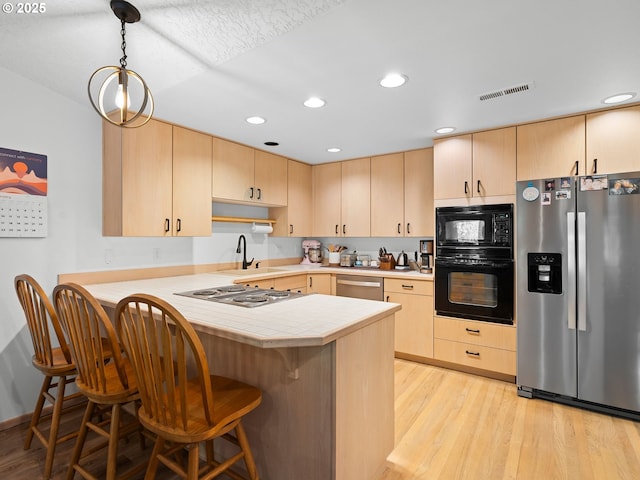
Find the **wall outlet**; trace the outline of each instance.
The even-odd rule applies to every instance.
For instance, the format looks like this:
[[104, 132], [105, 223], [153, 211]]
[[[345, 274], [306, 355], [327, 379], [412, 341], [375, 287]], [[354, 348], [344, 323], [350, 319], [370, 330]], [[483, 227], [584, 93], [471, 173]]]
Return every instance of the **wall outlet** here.
[[114, 251], [111, 249], [105, 249], [104, 254], [104, 258], [105, 264], [110, 264], [113, 262], [114, 258]]

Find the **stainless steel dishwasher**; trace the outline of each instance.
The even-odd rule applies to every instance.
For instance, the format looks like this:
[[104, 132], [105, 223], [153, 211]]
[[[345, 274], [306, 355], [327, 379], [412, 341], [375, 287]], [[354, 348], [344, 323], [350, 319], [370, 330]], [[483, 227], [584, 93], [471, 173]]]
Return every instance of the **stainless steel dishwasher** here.
[[336, 295], [339, 296], [384, 301], [384, 279], [381, 277], [366, 276], [350, 275], [336, 275]]

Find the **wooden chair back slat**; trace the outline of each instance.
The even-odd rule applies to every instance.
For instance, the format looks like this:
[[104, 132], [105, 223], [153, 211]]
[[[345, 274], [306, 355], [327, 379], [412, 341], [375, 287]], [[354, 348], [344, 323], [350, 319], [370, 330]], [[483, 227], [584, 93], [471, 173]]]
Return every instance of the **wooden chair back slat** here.
[[[123, 299], [116, 308], [116, 327], [123, 346], [127, 353], [137, 377], [143, 407], [153, 421], [173, 429], [186, 431], [188, 427], [190, 402], [203, 403], [207, 423], [213, 424], [213, 406], [209, 370], [203, 347], [194, 329], [174, 307], [160, 299], [142, 294], [136, 294]], [[202, 398], [195, 399], [188, 397], [186, 385], [189, 381], [200, 381]]]
[[28, 275], [24, 274], [15, 277], [14, 284], [19, 301], [24, 312], [34, 348], [34, 361], [40, 366], [50, 368], [54, 366], [53, 345], [56, 341], [68, 364], [72, 365], [72, 361], [68, 345], [64, 335], [54, 308], [45, 292], [35, 279]]
[[[112, 393], [109, 388], [110, 382], [108, 363], [103, 360], [110, 356], [115, 365], [121, 388], [126, 391], [129, 387], [129, 383], [115, 330], [104, 309], [88, 291], [79, 285], [71, 283], [57, 285], [53, 291], [54, 307], [64, 330], [67, 334], [70, 342], [72, 356], [78, 372], [78, 380], [86, 394], [107, 395]], [[105, 343], [110, 352], [105, 352]]]

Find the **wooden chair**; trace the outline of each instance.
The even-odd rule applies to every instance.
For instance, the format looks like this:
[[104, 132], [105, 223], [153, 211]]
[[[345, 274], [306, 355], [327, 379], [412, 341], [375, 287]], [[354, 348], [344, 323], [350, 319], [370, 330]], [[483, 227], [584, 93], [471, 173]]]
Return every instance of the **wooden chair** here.
[[[139, 399], [135, 376], [127, 359], [122, 356], [120, 346], [112, 324], [103, 308], [87, 290], [77, 284], [69, 283], [56, 286], [53, 292], [54, 308], [69, 340], [71, 353], [77, 369], [76, 383], [78, 388], [87, 398], [88, 402], [74, 449], [66, 480], [72, 480], [76, 471], [86, 478], [96, 478], [79, 463], [89, 428], [107, 440], [103, 446], [108, 446], [106, 473], [107, 480], [116, 479], [117, 454], [119, 438], [139, 430], [140, 426], [137, 420], [121, 426], [121, 417], [123, 405]], [[110, 415], [105, 419], [98, 415], [99, 421], [92, 421], [98, 407], [110, 407]], [[103, 341], [95, 341], [102, 336], [106, 339], [113, 359], [106, 364], [103, 360], [105, 354]], [[128, 477], [142, 470], [145, 465], [139, 464], [123, 475]], [[97, 448], [90, 448], [90, 453], [96, 452]]]
[[[260, 404], [262, 396], [259, 389], [235, 380], [210, 374], [203, 347], [193, 327], [173, 306], [158, 298], [142, 293], [122, 299], [116, 307], [116, 326], [121, 342], [133, 365], [141, 397], [141, 406], [138, 413], [143, 426], [158, 435], [145, 478], [154, 479], [159, 460], [181, 477], [189, 479], [210, 479], [222, 473], [237, 479], [245, 478], [228, 468], [244, 458], [249, 479], [256, 480], [258, 475], [241, 419]], [[224, 438], [235, 446], [224, 445], [230, 457], [220, 463], [215, 460], [213, 442], [215, 438]], [[187, 469], [169, 457], [185, 448], [188, 452]], [[207, 463], [199, 469], [199, 452], [198, 445], [201, 441], [206, 443]], [[165, 442], [171, 444], [165, 449]], [[235, 436], [230, 434], [235, 429]]]
[[[75, 380], [76, 370], [54, 308], [41, 286], [31, 276], [24, 274], [15, 277], [14, 282], [16, 292], [24, 313], [31, 336], [34, 349], [32, 364], [43, 374], [44, 378], [32, 417], [24, 445], [25, 450], [30, 448], [34, 435], [41, 441], [46, 450], [43, 478], [48, 479], [51, 475], [56, 446], [77, 436], [77, 430], [59, 436], [59, 428], [62, 415], [75, 407], [82, 406], [80, 402], [82, 394], [78, 392], [65, 396], [65, 386]], [[45, 401], [52, 403], [52, 414], [42, 414]], [[49, 429], [47, 437], [45, 428], [48, 423]], [[53, 347], [56, 342], [59, 346]]]

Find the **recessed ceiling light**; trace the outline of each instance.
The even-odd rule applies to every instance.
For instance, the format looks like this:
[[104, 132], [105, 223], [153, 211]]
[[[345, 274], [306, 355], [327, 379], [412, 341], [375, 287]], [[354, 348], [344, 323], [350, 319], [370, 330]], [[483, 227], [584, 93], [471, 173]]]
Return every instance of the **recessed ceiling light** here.
[[326, 103], [324, 100], [318, 97], [311, 97], [304, 101], [304, 105], [307, 107], [312, 108], [318, 108], [323, 107]]
[[453, 127], [442, 127], [435, 130], [435, 133], [442, 134], [446, 134], [455, 131], [455, 128]]
[[264, 145], [269, 146], [278, 146], [279, 144], [278, 142], [272, 141], [268, 141], [264, 142]]
[[637, 93], [633, 92], [629, 92], [627, 93], [618, 94], [605, 98], [602, 102], [602, 103], [607, 104], [614, 104], [623, 102], [635, 97]]
[[387, 75], [379, 82], [381, 86], [388, 88], [393, 88], [401, 86], [407, 82], [408, 77], [402, 74], [396, 73], [392, 73]]
[[328, 148], [327, 151], [331, 153], [336, 153], [341, 151], [341, 148], [335, 147], [331, 147], [333, 148]]
[[251, 124], [256, 125], [264, 124], [266, 121], [267, 120], [262, 117], [258, 116], [253, 116], [246, 118], [246, 122]]

